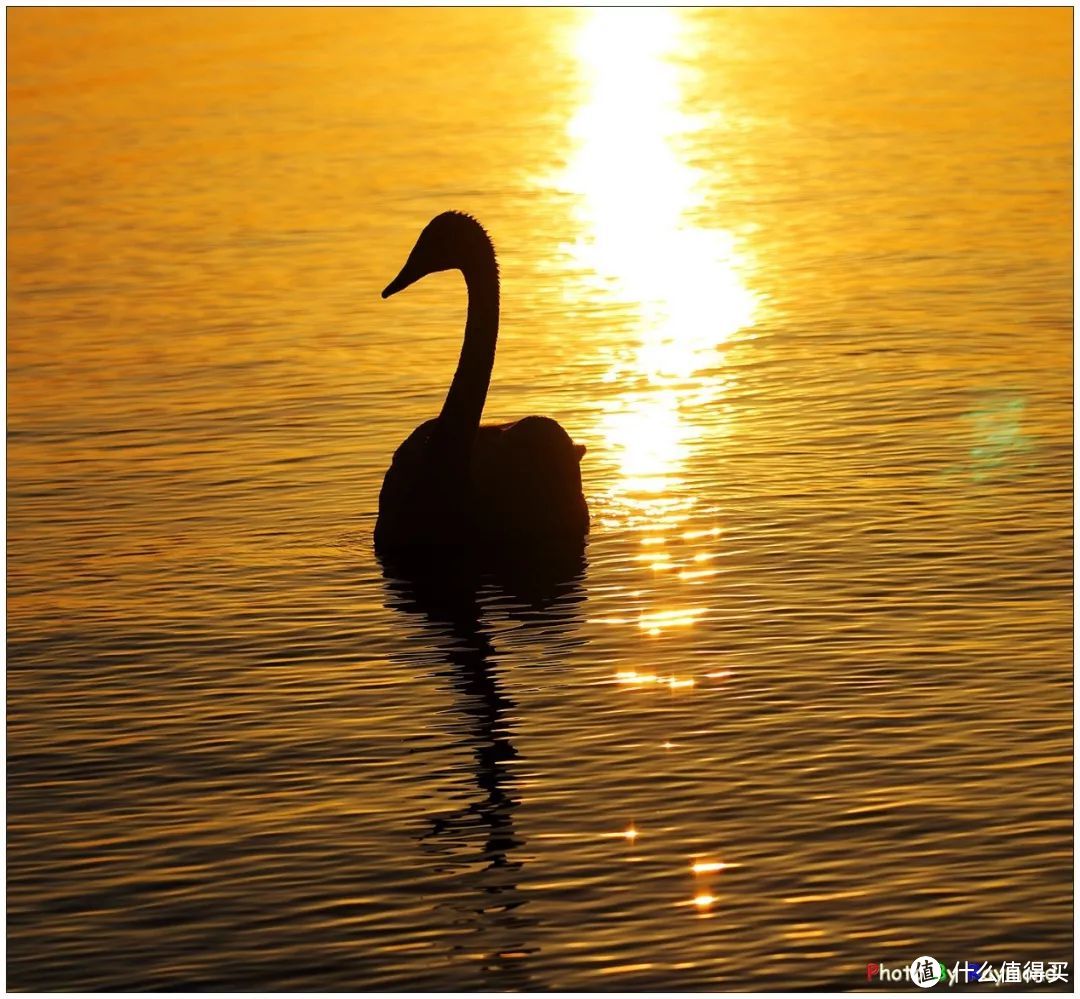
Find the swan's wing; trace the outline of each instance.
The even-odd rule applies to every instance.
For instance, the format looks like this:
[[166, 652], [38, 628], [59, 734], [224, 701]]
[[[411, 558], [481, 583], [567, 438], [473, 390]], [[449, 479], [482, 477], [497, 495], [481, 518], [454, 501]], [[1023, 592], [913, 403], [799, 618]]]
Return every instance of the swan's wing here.
[[429, 440], [437, 422], [435, 418], [418, 425], [395, 451], [392, 460], [392, 465], [399, 465], [406, 467], [416, 463], [423, 462]]
[[563, 428], [551, 418], [532, 416], [511, 424], [481, 428], [473, 456], [473, 495], [479, 516], [494, 527], [507, 531], [553, 536], [564, 533], [583, 535], [588, 530], [588, 513], [582, 490], [579, 462], [584, 449], [574, 443]]

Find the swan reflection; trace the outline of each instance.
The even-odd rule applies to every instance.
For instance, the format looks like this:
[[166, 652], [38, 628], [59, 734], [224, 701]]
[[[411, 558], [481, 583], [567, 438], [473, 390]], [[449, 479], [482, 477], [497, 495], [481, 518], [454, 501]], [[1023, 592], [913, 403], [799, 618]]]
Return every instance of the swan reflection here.
[[[549, 645], [552, 633], [572, 631], [584, 593], [581, 584], [585, 559], [579, 554], [479, 566], [464, 559], [383, 561], [387, 607], [420, 618], [422, 647], [433, 650], [433, 672], [452, 688], [458, 717], [450, 724], [472, 754], [471, 777], [476, 789], [464, 806], [425, 815], [427, 830], [420, 838], [423, 851], [437, 860], [436, 870], [450, 877], [444, 891], [433, 893], [434, 902], [449, 910], [453, 925], [472, 929], [454, 951], [479, 962], [485, 988], [500, 990], [532, 990], [536, 987], [529, 970], [531, 920], [521, 910], [527, 900], [517, 885], [524, 862], [515, 855], [525, 839], [516, 828], [514, 815], [519, 803], [510, 764], [517, 756], [509, 720], [516, 706], [498, 676], [491, 624], [485, 619], [489, 601], [498, 600], [500, 613], [520, 622], [525, 635], [538, 624], [541, 638]], [[416, 654], [403, 650], [401, 658], [410, 669], [416, 668]]]

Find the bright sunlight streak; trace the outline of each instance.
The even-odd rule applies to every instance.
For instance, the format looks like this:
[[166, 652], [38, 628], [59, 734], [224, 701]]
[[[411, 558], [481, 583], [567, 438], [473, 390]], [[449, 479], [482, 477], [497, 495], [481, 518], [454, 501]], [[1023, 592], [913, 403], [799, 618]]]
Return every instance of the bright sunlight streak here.
[[579, 30], [575, 50], [587, 81], [584, 101], [568, 127], [575, 149], [562, 183], [579, 196], [576, 211], [583, 235], [570, 251], [595, 286], [639, 313], [638, 340], [633, 357], [617, 363], [607, 378], [628, 388], [603, 416], [602, 431], [621, 455], [624, 486], [633, 492], [667, 492], [687, 455], [690, 431], [683, 409], [713, 401], [722, 393], [722, 383], [687, 382], [697, 373], [717, 365], [717, 347], [753, 320], [755, 300], [740, 276], [746, 262], [739, 257], [732, 233], [698, 225], [705, 199], [704, 172], [690, 162], [694, 136], [707, 122], [685, 110], [684, 86], [688, 70], [676, 60], [691, 49], [685, 15], [676, 9], [592, 10]]

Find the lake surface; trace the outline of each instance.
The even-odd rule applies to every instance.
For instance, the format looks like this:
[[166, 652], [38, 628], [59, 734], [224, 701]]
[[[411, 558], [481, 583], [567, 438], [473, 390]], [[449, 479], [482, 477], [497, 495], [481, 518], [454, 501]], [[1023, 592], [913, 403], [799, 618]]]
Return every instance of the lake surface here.
[[[8, 12], [8, 966], [13, 989], [260, 989], [575, 990], [860, 988], [867, 962], [1072, 960], [1072, 10], [22, 10]], [[458, 274], [436, 274], [386, 303], [378, 297], [430, 217], [450, 207], [476, 214], [500, 250], [504, 317], [486, 419], [550, 414], [589, 450], [582, 467], [594, 524], [584, 563], [549, 579], [386, 579], [371, 549], [378, 490], [394, 447], [440, 407], [460, 346], [466, 292]]]

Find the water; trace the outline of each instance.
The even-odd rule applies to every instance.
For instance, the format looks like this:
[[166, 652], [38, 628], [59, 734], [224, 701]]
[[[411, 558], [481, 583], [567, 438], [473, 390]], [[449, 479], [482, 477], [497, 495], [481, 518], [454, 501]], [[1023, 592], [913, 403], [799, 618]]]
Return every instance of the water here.
[[[1069, 959], [1072, 945], [1071, 716], [1071, 13], [1066, 10], [390, 11], [14, 10], [9, 19], [8, 883], [10, 984], [16, 989], [672, 989], [859, 987], [868, 961]], [[377, 298], [428, 218], [447, 207], [475, 213], [501, 251], [504, 315], [487, 419], [551, 414], [589, 449], [583, 467], [594, 527], [584, 564], [551, 579], [386, 580], [370, 548], [378, 488], [393, 448], [439, 406], [455, 362], [466, 300], [459, 276], [436, 274], [388, 303]]]

